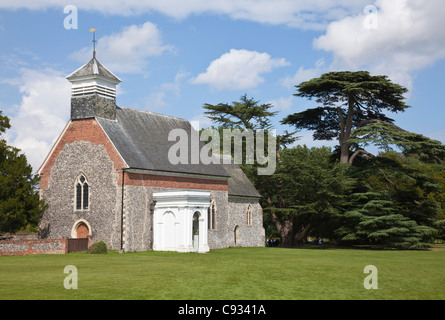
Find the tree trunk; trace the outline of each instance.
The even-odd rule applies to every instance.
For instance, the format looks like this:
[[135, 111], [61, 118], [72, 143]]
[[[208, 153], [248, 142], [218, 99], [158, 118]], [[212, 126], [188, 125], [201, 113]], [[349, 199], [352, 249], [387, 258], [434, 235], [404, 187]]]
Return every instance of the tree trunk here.
[[293, 219], [279, 219], [273, 211], [271, 211], [271, 216], [274, 223], [280, 235], [281, 241], [282, 246], [291, 246], [293, 243]]
[[281, 224], [280, 233], [281, 241], [281, 245], [285, 247], [288, 247], [293, 245], [293, 221], [291, 220], [286, 220]]
[[358, 154], [362, 153], [369, 156], [370, 158], [374, 158], [375, 157], [374, 155], [370, 153], [365, 150], [361, 149], [357, 150], [353, 153], [349, 159], [349, 164], [351, 164], [352, 165], [355, 158]]
[[304, 242], [303, 241], [307, 236], [310, 230], [311, 226], [310, 222], [307, 226], [303, 227], [302, 225], [301, 230], [301, 231], [296, 233], [293, 240], [294, 240], [294, 245], [300, 245]]
[[344, 139], [339, 139], [340, 145], [340, 162], [343, 163], [348, 163], [349, 161], [349, 154], [350, 144], [345, 141], [341, 141]]
[[348, 93], [348, 111], [346, 121], [343, 120], [343, 115], [341, 116], [342, 122], [340, 126], [341, 131], [339, 139], [340, 147], [340, 163], [349, 163], [349, 153], [350, 145], [348, 142], [352, 131], [354, 111], [354, 96], [350, 93]]

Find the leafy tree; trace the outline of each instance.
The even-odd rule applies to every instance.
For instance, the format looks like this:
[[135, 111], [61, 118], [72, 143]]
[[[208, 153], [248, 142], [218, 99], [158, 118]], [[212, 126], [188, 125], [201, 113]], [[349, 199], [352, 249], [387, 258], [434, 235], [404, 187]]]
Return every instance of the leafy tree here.
[[[231, 154], [240, 166], [244, 172], [254, 184], [256, 186], [263, 184], [266, 178], [263, 176], [269, 174], [269, 172], [259, 168], [264, 167], [268, 168], [268, 163], [264, 164], [258, 158], [257, 148], [261, 145], [264, 150], [262, 154], [267, 157], [267, 161], [276, 161], [275, 157], [279, 158], [279, 150], [286, 147], [298, 139], [295, 135], [297, 131], [289, 133], [287, 130], [281, 135], [276, 135], [272, 128], [271, 119], [277, 112], [269, 111], [273, 106], [270, 104], [262, 104], [252, 98], [247, 98], [247, 95], [242, 95], [239, 102], [232, 102], [232, 104], [222, 103], [216, 105], [204, 104], [205, 113], [209, 119], [216, 123], [219, 127], [211, 129], [217, 130], [220, 140], [216, 146], [213, 142], [213, 138], [209, 137], [205, 141], [211, 146], [212, 150], [227, 153], [223, 147], [226, 141], [230, 141]], [[236, 138], [232, 139], [236, 130], [238, 134]], [[270, 140], [274, 143], [275, 147], [269, 144]], [[231, 129], [228, 133], [225, 129]], [[257, 174], [262, 170], [260, 176]], [[258, 144], [260, 140], [263, 144]]]
[[258, 129], [262, 129], [266, 130], [271, 128], [271, 122], [270, 118], [278, 113], [270, 111], [273, 106], [270, 104], [263, 104], [259, 105], [259, 101], [256, 101], [252, 98], [248, 99], [246, 94], [241, 97], [239, 102], [235, 101], [230, 104], [224, 103], [220, 103], [216, 105], [204, 104], [205, 113], [209, 119], [225, 128], [248, 129], [254, 130]]
[[269, 214], [280, 235], [283, 245], [288, 246], [302, 243], [309, 234], [322, 237], [331, 237], [336, 225], [336, 216], [341, 213], [345, 202], [345, 196], [349, 191], [352, 182], [346, 175], [346, 167], [339, 163], [330, 163], [331, 150], [327, 147], [317, 148], [309, 148], [303, 145], [280, 151], [280, 160], [275, 174], [268, 177], [266, 182], [258, 186], [259, 191], [263, 196], [263, 210]]
[[407, 92], [406, 88], [393, 83], [385, 76], [372, 76], [366, 71], [351, 72], [347, 71], [340, 72], [329, 72], [317, 78], [304, 82], [296, 86], [298, 92], [295, 96], [314, 99], [320, 106], [297, 113], [289, 115], [280, 122], [293, 125], [298, 129], [314, 130], [313, 139], [318, 140], [326, 140], [339, 139], [340, 161], [347, 164], [349, 161], [352, 144], [349, 140], [354, 128], [364, 121], [377, 120], [393, 123], [393, 119], [388, 118], [383, 111], [400, 112], [409, 107], [404, 102], [403, 94]]
[[374, 156], [363, 149], [371, 144], [386, 152], [394, 150], [395, 147], [401, 150], [405, 156], [414, 155], [424, 162], [429, 163], [441, 163], [445, 157], [445, 146], [439, 141], [431, 139], [420, 134], [409, 132], [391, 123], [384, 122], [377, 120], [363, 121], [351, 135], [349, 142], [360, 147], [350, 156], [349, 162], [352, 163], [356, 155], [360, 153], [364, 153], [370, 156]]
[[10, 128], [9, 118], [5, 116], [2, 116], [2, 112], [0, 109], [0, 133], [5, 133], [3, 132], [7, 131], [5, 130]]
[[424, 173], [436, 181], [440, 188], [440, 190], [428, 196], [431, 200], [436, 202], [438, 206], [438, 210], [434, 226], [438, 231], [437, 238], [445, 240], [445, 163], [439, 164], [434, 164], [427, 167], [423, 169]]
[[[272, 129], [271, 118], [277, 114], [277, 111], [271, 111], [273, 104], [259, 104], [259, 102], [253, 98], [247, 98], [246, 94], [240, 97], [240, 101], [235, 101], [230, 104], [224, 103], [220, 103], [216, 105], [208, 104], [204, 104], [205, 113], [209, 119], [219, 125], [220, 136], [223, 138], [222, 129], [256, 130], [260, 129], [266, 132], [271, 129]], [[281, 135], [276, 136], [277, 142], [277, 150], [284, 148], [299, 139], [295, 135], [298, 131], [290, 132], [286, 131]]]
[[[46, 207], [43, 201], [39, 199], [39, 195], [37, 191], [37, 186], [39, 179], [38, 175], [33, 175], [32, 168], [27, 162], [25, 155], [20, 153], [19, 149], [9, 146], [4, 139], [0, 139], [0, 232], [16, 232], [25, 228], [33, 229], [37, 227], [40, 216], [44, 211]], [[8, 118], [2, 115], [0, 110], [0, 132], [5, 132], [10, 126]]]

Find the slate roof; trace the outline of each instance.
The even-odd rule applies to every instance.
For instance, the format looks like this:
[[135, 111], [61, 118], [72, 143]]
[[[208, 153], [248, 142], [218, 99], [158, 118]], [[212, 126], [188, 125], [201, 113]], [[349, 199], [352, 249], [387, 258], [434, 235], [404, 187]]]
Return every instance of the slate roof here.
[[66, 79], [71, 80], [75, 78], [87, 76], [92, 75], [98, 75], [112, 80], [117, 82], [121, 82], [121, 80], [110, 71], [106, 68], [94, 57], [90, 60], [90, 61], [72, 73]]
[[236, 196], [241, 196], [250, 197], [261, 198], [261, 194], [257, 191], [240, 167], [236, 164], [223, 164], [224, 169], [227, 171], [230, 176], [228, 183], [229, 195]]
[[[170, 149], [178, 141], [168, 141], [168, 136], [172, 129], [184, 129], [188, 137], [193, 129], [188, 120], [160, 114], [128, 108], [117, 107], [116, 112], [116, 120], [110, 120], [102, 118], [96, 118], [127, 164], [129, 168], [169, 172], [212, 176], [228, 178], [229, 194], [232, 195], [252, 197], [262, 197], [253, 186], [238, 165], [234, 164], [191, 164], [190, 157], [190, 137], [188, 142], [189, 160], [188, 164], [172, 164], [168, 158], [168, 153]], [[204, 145], [201, 141], [200, 148]]]
[[[116, 114], [116, 121], [101, 118], [97, 118], [102, 127], [130, 168], [137, 169], [145, 169], [159, 171], [175, 172], [228, 177], [227, 173], [221, 165], [217, 164], [191, 164], [190, 155], [190, 133], [193, 129], [188, 121], [184, 119], [159, 114], [151, 112], [141, 111], [129, 108], [123, 108], [117, 107]], [[178, 141], [168, 141], [169, 133], [174, 129], [182, 129], [188, 133], [189, 141], [188, 145], [189, 161], [185, 164], [171, 164], [168, 158], [169, 149]]]

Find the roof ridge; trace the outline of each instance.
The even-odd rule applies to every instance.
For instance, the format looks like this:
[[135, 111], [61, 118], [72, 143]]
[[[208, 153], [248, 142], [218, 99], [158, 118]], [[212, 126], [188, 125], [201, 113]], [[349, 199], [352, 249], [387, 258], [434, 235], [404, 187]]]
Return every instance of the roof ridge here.
[[119, 106], [119, 108], [123, 109], [127, 109], [132, 110], [137, 112], [153, 114], [154, 115], [162, 116], [164, 117], [176, 119], [185, 121], [189, 121], [187, 119], [173, 116], [163, 114], [150, 111], [145, 110], [141, 110], [129, 107]]
[[107, 78], [112, 80], [121, 82], [122, 81], [102, 64], [98, 61], [96, 57], [93, 57], [93, 58], [83, 65], [66, 77], [68, 80], [73, 79], [78, 77], [93, 76], [99, 76]]

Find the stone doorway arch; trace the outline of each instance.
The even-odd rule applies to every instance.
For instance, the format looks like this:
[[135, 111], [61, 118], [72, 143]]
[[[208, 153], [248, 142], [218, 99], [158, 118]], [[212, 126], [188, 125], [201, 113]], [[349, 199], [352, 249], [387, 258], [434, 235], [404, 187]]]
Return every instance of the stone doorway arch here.
[[237, 225], [236, 224], [234, 231], [234, 241], [235, 245], [239, 245], [240, 241], [240, 227]]
[[79, 239], [83, 238], [87, 238], [92, 235], [91, 228], [91, 227], [87, 221], [83, 219], [80, 219], [74, 223], [71, 233], [71, 238], [75, 238]]

